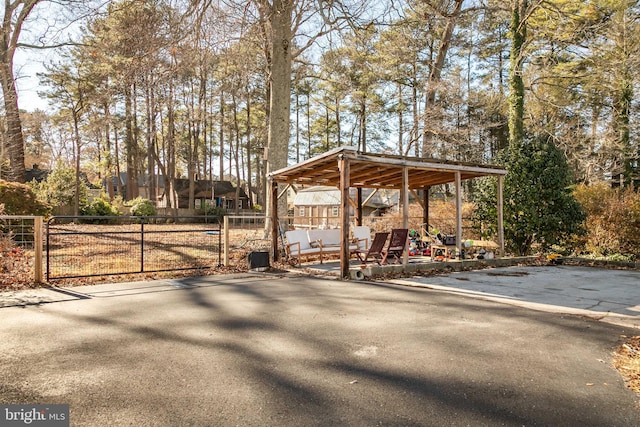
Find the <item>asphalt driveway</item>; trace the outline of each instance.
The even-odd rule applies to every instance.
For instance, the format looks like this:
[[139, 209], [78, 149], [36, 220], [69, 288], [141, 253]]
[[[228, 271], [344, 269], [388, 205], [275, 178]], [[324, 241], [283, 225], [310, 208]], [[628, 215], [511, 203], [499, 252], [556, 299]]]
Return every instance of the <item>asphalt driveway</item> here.
[[[584, 317], [529, 309], [440, 289], [427, 289], [424, 282], [405, 285], [338, 281], [319, 278], [245, 275], [106, 285], [60, 290], [27, 291], [0, 297], [0, 403], [69, 403], [71, 425], [246, 426], [370, 426], [374, 425], [423, 426], [542, 426], [640, 426], [638, 398], [625, 388], [621, 377], [611, 366], [612, 351], [625, 335], [637, 334], [637, 328], [595, 321]], [[494, 276], [519, 280], [525, 276]], [[472, 283], [472, 276], [455, 282]]]

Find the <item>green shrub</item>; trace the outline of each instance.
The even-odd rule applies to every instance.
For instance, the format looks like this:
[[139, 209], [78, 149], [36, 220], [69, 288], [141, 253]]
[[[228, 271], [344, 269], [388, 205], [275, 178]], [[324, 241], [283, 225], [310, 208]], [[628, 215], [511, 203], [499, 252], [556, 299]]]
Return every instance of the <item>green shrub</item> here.
[[137, 198], [131, 201], [130, 210], [131, 215], [136, 216], [155, 216], [157, 212], [156, 208], [152, 201], [141, 197], [137, 197]]
[[121, 215], [121, 213], [117, 206], [113, 205], [105, 196], [95, 199], [81, 208], [81, 215], [86, 216], [117, 216]]
[[223, 218], [227, 213], [227, 211], [223, 208], [219, 206], [208, 205], [205, 210], [205, 215], [208, 217], [212, 217], [221, 222], [222, 222]]
[[[546, 250], [553, 245], [570, 246], [577, 236], [583, 233], [582, 224], [586, 215], [570, 189], [573, 182], [565, 155], [549, 139], [535, 138], [520, 145], [510, 147], [502, 152], [497, 161], [509, 170], [504, 179], [504, 233], [506, 244], [510, 251], [519, 255], [529, 254], [534, 247]], [[475, 199], [477, 209], [474, 218], [477, 224], [497, 224], [497, 181], [494, 177], [481, 180]], [[488, 229], [491, 236], [497, 234], [494, 227]]]
[[0, 198], [4, 206], [4, 215], [29, 215], [46, 216], [50, 214], [51, 210], [51, 206], [39, 200], [34, 192], [28, 185], [0, 180]]

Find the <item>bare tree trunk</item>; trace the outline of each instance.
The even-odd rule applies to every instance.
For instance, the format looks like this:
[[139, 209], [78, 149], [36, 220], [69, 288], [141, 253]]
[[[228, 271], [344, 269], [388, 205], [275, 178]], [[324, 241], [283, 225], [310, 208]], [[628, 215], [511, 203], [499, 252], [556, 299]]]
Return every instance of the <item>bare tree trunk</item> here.
[[[418, 85], [413, 83], [412, 88], [412, 107], [413, 121], [411, 133], [410, 140], [408, 144], [406, 154], [408, 155], [412, 144], [416, 145], [415, 146], [415, 156], [418, 157], [420, 156], [420, 144], [418, 143], [419, 135], [419, 123], [418, 100]], [[412, 65], [413, 74], [413, 78], [417, 80], [417, 67], [414, 61]]]
[[0, 37], [0, 84], [3, 92], [4, 104], [5, 133], [4, 138], [5, 147], [9, 154], [9, 167], [8, 180], [23, 183], [27, 180], [24, 160], [24, 138], [22, 132], [22, 127], [18, 104], [18, 98], [13, 68], [14, 62], [14, 55], [17, 48], [21, 30], [24, 24], [29, 18], [32, 11], [40, 0], [6, 0], [3, 5], [3, 14], [0, 29], [2, 33]]
[[310, 93], [307, 93], [306, 114], [306, 119], [307, 139], [307, 143], [308, 147], [307, 154], [307, 159], [311, 157], [312, 150], [311, 135], [311, 125], [310, 102]]
[[236, 183], [234, 207], [235, 214], [238, 215], [239, 213], [239, 202], [240, 180], [240, 152], [239, 148], [240, 144], [240, 141], [237, 105], [235, 94], [232, 94], [233, 122], [233, 136], [230, 141], [235, 141], [232, 148], [230, 147], [235, 165], [236, 177]]
[[402, 85], [399, 83], [397, 83], [398, 103], [398, 151], [399, 155], [404, 155], [403, 140], [403, 134], [404, 130], [403, 117], [404, 114], [402, 110], [403, 96], [402, 89]]
[[[446, 59], [458, 18], [460, 14], [462, 6], [464, 0], [455, 0], [454, 8], [447, 18], [447, 23], [444, 30], [436, 58], [429, 76], [427, 90], [425, 98], [425, 112], [426, 114], [435, 104], [436, 95], [441, 78], [442, 71], [444, 67]], [[427, 156], [433, 137], [433, 133], [428, 131], [425, 124], [425, 133], [423, 141], [422, 155]], [[427, 113], [424, 119], [427, 120]], [[433, 151], [429, 154], [433, 155]]]
[[341, 130], [340, 109], [340, 100], [337, 96], [335, 102], [335, 118], [336, 124], [337, 142], [337, 146], [342, 146], [341, 135]]
[[219, 134], [220, 151], [219, 156], [219, 167], [220, 171], [219, 176], [220, 181], [224, 181], [224, 122], [225, 106], [224, 93], [223, 89], [220, 93], [220, 111]]
[[179, 199], [177, 195], [175, 186], [176, 170], [175, 143], [175, 115], [173, 107], [174, 97], [174, 89], [172, 84], [167, 102], [167, 132], [166, 139], [167, 143], [166, 152], [166, 165], [167, 163], [165, 178], [165, 191], [169, 208], [174, 208], [176, 213], [179, 206]]
[[523, 49], [527, 37], [525, 16], [528, 6], [528, 0], [516, 0], [512, 2], [511, 21], [510, 27], [512, 38], [512, 45], [510, 53], [509, 87], [510, 91], [508, 101], [509, 142], [510, 146], [518, 145], [522, 144], [524, 137], [524, 101], [525, 91], [522, 74], [523, 70]]
[[81, 145], [79, 127], [79, 121], [78, 112], [74, 110], [72, 113], [73, 117], [74, 131], [74, 151], [75, 173], [75, 184], [74, 207], [74, 216], [79, 216], [80, 196], [80, 159]]
[[145, 88], [146, 120], [146, 135], [147, 157], [147, 165], [148, 185], [149, 191], [148, 198], [155, 203], [157, 200], [157, 190], [156, 186], [154, 158], [153, 155], [156, 151], [155, 142], [156, 144], [155, 129], [155, 114], [154, 95], [149, 83], [148, 82]]
[[114, 134], [114, 145], [115, 157], [116, 179], [117, 192], [123, 199], [127, 196], [123, 192], [123, 188], [121, 180], [121, 170], [119, 158], [119, 139], [118, 134], [116, 131]]
[[[271, 34], [271, 63], [269, 79], [270, 87], [270, 106], [267, 163], [267, 173], [286, 167], [288, 158], [288, 148], [290, 133], [290, 102], [292, 58], [291, 53], [293, 0], [275, 0], [270, 12]], [[278, 201], [278, 214], [281, 218], [286, 215], [287, 206], [284, 198]], [[267, 192], [268, 202], [267, 207], [271, 206], [271, 192]]]
[[360, 105], [360, 109], [359, 113], [360, 117], [359, 138], [358, 137], [359, 144], [359, 148], [361, 152], [366, 153], [367, 151], [367, 141], [366, 137], [367, 127], [366, 113], [367, 115], [366, 102], [366, 97], [361, 100]]
[[195, 180], [196, 176], [194, 160], [196, 157], [194, 152], [197, 148], [196, 136], [193, 128], [192, 118], [187, 125], [188, 127], [188, 140], [189, 148], [187, 168], [189, 188], [188, 189], [188, 209], [195, 209]]
[[246, 106], [246, 122], [247, 120], [246, 144], [247, 174], [246, 184], [247, 191], [246, 191], [248, 198], [249, 209], [253, 209], [253, 202], [252, 179], [251, 152], [251, 139], [252, 135], [251, 116], [251, 104], [250, 95], [251, 94], [247, 93]]
[[105, 118], [104, 123], [105, 153], [107, 153], [107, 157], [104, 168], [105, 182], [106, 190], [110, 200], [113, 200], [115, 196], [113, 182], [113, 166], [112, 162], [113, 156], [111, 149], [111, 137], [110, 133], [111, 129], [110, 122], [111, 118], [108, 104], [105, 102], [103, 106], [103, 113]]
[[295, 113], [296, 117], [295, 130], [295, 143], [296, 163], [300, 163], [300, 100], [299, 102], [300, 95], [298, 91], [296, 91], [295, 98]]
[[125, 84], [125, 141], [127, 164], [127, 166], [126, 200], [132, 200], [138, 196], [136, 161], [136, 150], [134, 137], [132, 95], [131, 86]]
[[[21, 121], [19, 113], [17, 92], [13, 76], [12, 61], [8, 64], [5, 58], [0, 65], [0, 76], [4, 98], [4, 105], [6, 126], [5, 131], [5, 141], [7, 150], [9, 154], [9, 171], [7, 180], [24, 183], [26, 180], [26, 173], [24, 159], [24, 141], [22, 131]], [[7, 52], [6, 47], [2, 47], [1, 55], [6, 56]]]

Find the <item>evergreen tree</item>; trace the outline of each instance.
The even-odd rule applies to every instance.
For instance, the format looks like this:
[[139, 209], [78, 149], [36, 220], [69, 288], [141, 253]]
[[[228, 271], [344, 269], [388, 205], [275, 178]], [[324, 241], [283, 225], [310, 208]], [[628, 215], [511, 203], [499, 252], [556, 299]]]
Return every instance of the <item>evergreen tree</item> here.
[[[548, 139], [539, 137], [519, 145], [513, 145], [501, 153], [498, 161], [509, 171], [504, 180], [504, 223], [505, 239], [509, 250], [519, 255], [530, 254], [533, 245], [538, 244], [543, 251], [555, 244], [563, 245], [569, 242], [573, 236], [582, 232], [581, 225], [585, 218], [582, 208], [573, 195], [570, 187], [574, 182], [564, 154]], [[476, 220], [483, 223], [496, 223], [496, 211], [497, 187], [495, 179], [485, 179], [476, 198], [477, 207]], [[496, 233], [494, 228], [490, 233]]]
[[38, 198], [53, 207], [68, 206], [73, 206], [77, 197], [79, 201], [80, 207], [85, 206], [88, 200], [88, 187], [83, 180], [76, 187], [75, 178], [75, 169], [59, 163], [49, 175], [45, 181], [33, 184]]

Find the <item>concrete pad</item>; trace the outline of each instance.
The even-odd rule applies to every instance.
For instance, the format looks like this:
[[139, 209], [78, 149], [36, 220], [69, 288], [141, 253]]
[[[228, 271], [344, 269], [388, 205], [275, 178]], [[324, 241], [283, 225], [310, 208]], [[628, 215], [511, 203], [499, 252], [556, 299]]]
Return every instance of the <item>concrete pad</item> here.
[[640, 328], [640, 271], [604, 269], [561, 265], [562, 266], [525, 266], [500, 268], [463, 272], [456, 272], [446, 275], [430, 277], [415, 277], [404, 279], [392, 280], [391, 283], [413, 286], [420, 286], [544, 311], [582, 315], [610, 323]]

